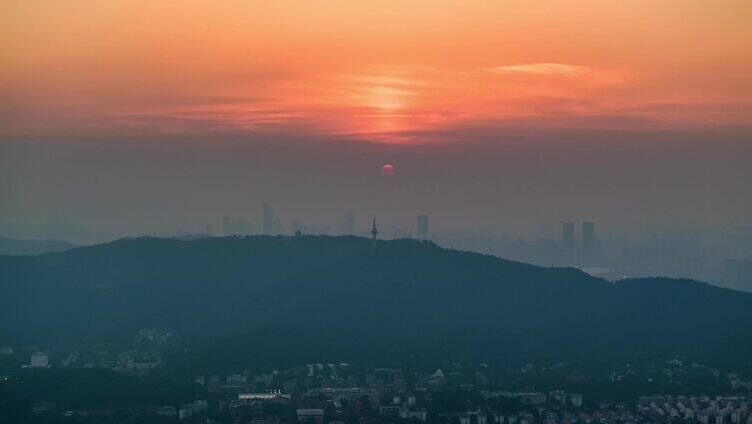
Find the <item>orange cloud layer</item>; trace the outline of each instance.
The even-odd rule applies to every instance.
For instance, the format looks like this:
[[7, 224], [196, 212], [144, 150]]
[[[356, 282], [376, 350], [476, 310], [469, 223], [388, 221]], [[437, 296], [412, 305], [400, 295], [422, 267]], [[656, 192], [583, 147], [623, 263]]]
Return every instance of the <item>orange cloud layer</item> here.
[[80, 4], [49, 0], [12, 3], [0, 22], [0, 132], [7, 134], [104, 131], [195, 132], [225, 131], [278, 132], [387, 141], [415, 140], [473, 125], [616, 128], [666, 128], [747, 127], [752, 121], [752, 54], [752, 6], [746, 1], [637, 1], [624, 6], [595, 1], [511, 2], [342, 2], [287, 2], [186, 1], [171, 5], [154, 2], [115, 1]]

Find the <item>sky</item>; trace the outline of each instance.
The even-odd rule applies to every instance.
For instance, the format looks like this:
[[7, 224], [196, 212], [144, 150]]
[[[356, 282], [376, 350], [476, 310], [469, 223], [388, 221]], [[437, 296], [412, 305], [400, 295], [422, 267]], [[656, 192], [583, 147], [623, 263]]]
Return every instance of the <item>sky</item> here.
[[[514, 232], [561, 220], [593, 219], [625, 233], [637, 227], [750, 225], [749, 165], [752, 154], [752, 3], [743, 0], [634, 2], [582, 1], [218, 1], [204, 2], [10, 0], [4, 3], [0, 31], [0, 220], [21, 223], [60, 219], [112, 231], [134, 231], [170, 225], [196, 225], [226, 214], [255, 216], [262, 200], [274, 201], [298, 219], [325, 222], [351, 208], [365, 215], [378, 213], [400, 226], [404, 217], [428, 211], [448, 228], [507, 227]], [[385, 179], [378, 170], [386, 162], [395, 164], [396, 175]]]

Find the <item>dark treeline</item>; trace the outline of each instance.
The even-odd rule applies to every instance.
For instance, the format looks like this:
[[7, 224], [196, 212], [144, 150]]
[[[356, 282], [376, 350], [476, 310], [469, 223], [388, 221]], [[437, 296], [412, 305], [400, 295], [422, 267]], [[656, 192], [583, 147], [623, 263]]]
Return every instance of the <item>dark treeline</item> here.
[[724, 369], [749, 369], [752, 343], [752, 295], [693, 281], [652, 278], [609, 283], [574, 269], [538, 267], [479, 254], [443, 249], [433, 244], [411, 240], [373, 241], [357, 237], [243, 237], [211, 238], [188, 241], [151, 238], [131, 239], [35, 256], [0, 256], [0, 340], [8, 344], [26, 343], [62, 349], [82, 344], [130, 342], [140, 328], [164, 328], [175, 332], [191, 351], [173, 365], [192, 368], [216, 364], [258, 367], [349, 360], [396, 366], [430, 364], [453, 358], [497, 362], [508, 360], [575, 361], [585, 357], [604, 362], [677, 358], [716, 365]]

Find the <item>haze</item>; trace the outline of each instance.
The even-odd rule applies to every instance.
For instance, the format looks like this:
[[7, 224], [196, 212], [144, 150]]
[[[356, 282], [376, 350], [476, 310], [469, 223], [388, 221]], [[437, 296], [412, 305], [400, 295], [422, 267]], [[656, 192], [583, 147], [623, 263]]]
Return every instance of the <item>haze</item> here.
[[[85, 5], [55, 0], [6, 3], [0, 26], [1, 220], [20, 226], [62, 220], [112, 236], [182, 229], [197, 231], [229, 214], [259, 224], [261, 202], [270, 202], [283, 220], [300, 219], [315, 227], [334, 227], [348, 209], [357, 212], [363, 230], [374, 213], [389, 227], [409, 229], [416, 213], [429, 213], [436, 232], [531, 234], [565, 220], [594, 220], [611, 235], [680, 229], [684, 231], [732, 230], [750, 225], [750, 127], [752, 108], [750, 2], [635, 2], [619, 5], [596, 2], [322, 2], [98, 2]], [[397, 165], [397, 175], [385, 181], [378, 169], [387, 162]]]

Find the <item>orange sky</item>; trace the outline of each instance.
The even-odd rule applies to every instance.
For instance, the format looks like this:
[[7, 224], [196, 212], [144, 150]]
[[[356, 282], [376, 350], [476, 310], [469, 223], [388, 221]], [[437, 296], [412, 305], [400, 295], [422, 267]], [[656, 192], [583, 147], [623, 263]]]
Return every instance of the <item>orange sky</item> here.
[[723, 128], [749, 128], [752, 118], [752, 2], [746, 0], [696, 1], [440, 1], [117, 1], [87, 1], [27, 0], [5, 2], [0, 20], [0, 134], [110, 133], [114, 134], [234, 131], [287, 133], [393, 142], [447, 138], [471, 128], [564, 128], [701, 130]]

